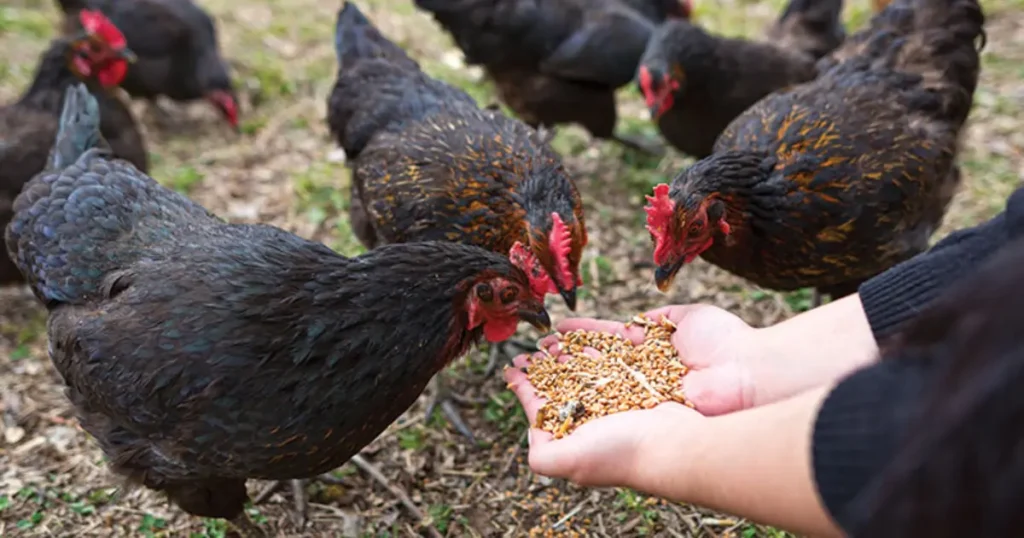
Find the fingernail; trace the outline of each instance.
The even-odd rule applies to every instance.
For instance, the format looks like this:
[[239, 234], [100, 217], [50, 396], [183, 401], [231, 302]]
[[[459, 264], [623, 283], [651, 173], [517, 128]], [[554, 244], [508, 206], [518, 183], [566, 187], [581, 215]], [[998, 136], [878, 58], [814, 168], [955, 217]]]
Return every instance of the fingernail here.
[[532, 447], [533, 435], [533, 430], [531, 429], [529, 430], [528, 431], [528, 447]]

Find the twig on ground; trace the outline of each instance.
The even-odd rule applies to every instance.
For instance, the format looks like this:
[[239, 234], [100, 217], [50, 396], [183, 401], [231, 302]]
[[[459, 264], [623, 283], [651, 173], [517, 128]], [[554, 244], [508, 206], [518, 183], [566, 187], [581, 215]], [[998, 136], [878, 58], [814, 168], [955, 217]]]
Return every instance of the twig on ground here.
[[[416, 519], [421, 524], [427, 519], [424, 513], [420, 510], [406, 493], [402, 489], [395, 485], [378, 469], [358, 454], [352, 457], [350, 461], [376, 481], [389, 490]], [[432, 527], [427, 527], [426, 530], [433, 538], [443, 538], [439, 531]]]

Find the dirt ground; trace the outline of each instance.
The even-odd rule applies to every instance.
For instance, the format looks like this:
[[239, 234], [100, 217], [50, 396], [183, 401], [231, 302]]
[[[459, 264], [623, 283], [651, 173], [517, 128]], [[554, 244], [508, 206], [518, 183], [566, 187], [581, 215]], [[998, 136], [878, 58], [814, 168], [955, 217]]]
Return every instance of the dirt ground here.
[[[253, 517], [280, 536], [408, 536], [433, 530], [443, 536], [786, 536], [778, 530], [751, 525], [741, 519], [656, 500], [625, 490], [587, 490], [532, 475], [525, 463], [525, 417], [498, 375], [481, 382], [483, 357], [473, 354], [450, 367], [454, 388], [472, 402], [462, 411], [479, 440], [473, 447], [441, 421], [423, 419], [424, 399], [361, 453], [426, 517], [419, 522], [393, 492], [350, 463], [337, 471], [341, 485], [311, 486], [310, 524], [300, 530], [289, 520], [290, 495], [281, 492], [251, 510]], [[348, 172], [324, 125], [325, 101], [336, 72], [331, 36], [337, 3], [312, 0], [203, 0], [218, 20], [223, 48], [241, 88], [244, 133], [233, 135], [206, 106], [162, 105], [170, 113], [162, 115], [144, 103], [136, 105], [154, 159], [153, 177], [192, 196], [215, 212], [234, 221], [264, 221], [321, 241], [349, 255], [361, 250], [349, 231], [346, 214]], [[224, 523], [190, 517], [148, 491], [120, 491], [94, 443], [76, 425], [46, 355], [45, 316], [25, 289], [0, 291], [0, 536], [225, 536]], [[775, 294], [757, 289], [700, 261], [684, 269], [671, 296], [661, 295], [652, 284], [649, 239], [642, 226], [642, 196], [655, 183], [670, 179], [687, 161], [673, 154], [657, 163], [627, 155], [612, 145], [592, 141], [577, 128], [562, 128], [555, 143], [575, 173], [586, 202], [591, 241], [584, 260], [586, 287], [577, 313], [622, 319], [651, 307], [674, 302], [709, 302], [733, 311], [754, 325], [772, 324], [808, 306], [810, 293]], [[1024, 8], [1021, 0], [983, 1], [989, 22], [983, 74], [961, 160], [967, 174], [941, 234], [983, 220], [998, 211], [1024, 171], [1024, 136], [1019, 115], [1024, 101]], [[363, 0], [360, 4], [373, 20], [436, 76], [467, 89], [485, 105], [495, 99], [479, 71], [465, 67], [448, 37], [408, 0]], [[0, 103], [10, 102], [27, 86], [38, 56], [52, 35], [57, 11], [49, 0], [4, 0], [0, 16]], [[698, 20], [716, 31], [757, 36], [783, 2], [697, 1]], [[635, 89], [623, 90], [624, 129], [655, 134]], [[845, 7], [848, 29], [858, 28], [866, 19], [868, 0], [854, 0]], [[554, 318], [569, 314], [561, 303], [552, 305]], [[252, 495], [266, 484], [251, 482]]]

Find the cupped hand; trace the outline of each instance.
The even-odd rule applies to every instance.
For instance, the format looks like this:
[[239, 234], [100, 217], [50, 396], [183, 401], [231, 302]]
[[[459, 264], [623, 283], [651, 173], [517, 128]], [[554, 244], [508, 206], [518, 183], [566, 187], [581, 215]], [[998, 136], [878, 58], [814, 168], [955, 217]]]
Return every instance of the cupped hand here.
[[[665, 439], [666, 428], [676, 432], [689, 431], [705, 418], [693, 409], [672, 402], [664, 403], [651, 409], [616, 413], [585, 423], [568, 435], [556, 441], [550, 433], [537, 428], [536, 415], [545, 402], [536, 392], [521, 369], [529, 366], [530, 358], [523, 354], [513, 361], [513, 367], [505, 369], [505, 378], [523, 406], [530, 423], [529, 438], [529, 465], [533, 471], [544, 476], [564, 478], [581, 485], [595, 487], [628, 487], [649, 492], [657, 491], [657, 484], [665, 478], [660, 475], [657, 450], [669, 446]], [[666, 454], [671, 459], [679, 454]]]
[[[756, 329], [751, 327], [738, 317], [720, 308], [708, 305], [693, 304], [666, 306], [645, 313], [646, 317], [656, 321], [666, 317], [678, 326], [672, 337], [672, 343], [677, 350], [681, 361], [692, 370], [683, 377], [683, 394], [703, 415], [717, 415], [745, 409], [755, 405], [755, 385], [751, 371], [752, 358], [757, 354]], [[557, 324], [557, 330], [562, 333], [581, 329], [619, 334], [638, 344], [644, 340], [644, 327], [614, 321], [583, 318], [568, 318]], [[558, 335], [551, 335], [540, 343], [553, 355], [557, 353]]]

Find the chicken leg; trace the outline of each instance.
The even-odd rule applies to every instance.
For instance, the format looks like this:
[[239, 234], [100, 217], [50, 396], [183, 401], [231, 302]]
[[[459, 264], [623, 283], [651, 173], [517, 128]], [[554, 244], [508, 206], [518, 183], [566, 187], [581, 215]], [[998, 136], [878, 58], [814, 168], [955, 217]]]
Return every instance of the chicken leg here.
[[[305, 489], [308, 484], [315, 481], [333, 485], [342, 485], [342, 480], [328, 473], [324, 474], [310, 479], [277, 480], [271, 483], [254, 498], [253, 504], [260, 504], [288, 483], [291, 487], [294, 505], [293, 522], [300, 528], [304, 527], [308, 514], [308, 496]], [[244, 538], [249, 537], [243, 534]]]

